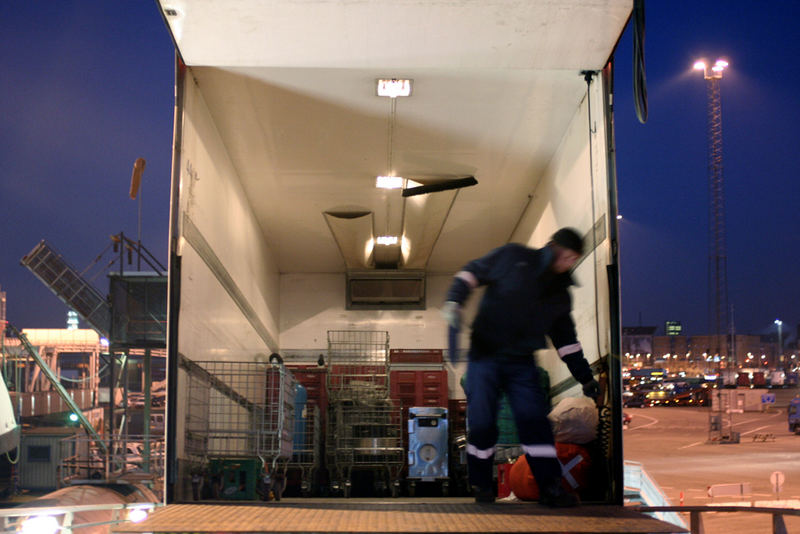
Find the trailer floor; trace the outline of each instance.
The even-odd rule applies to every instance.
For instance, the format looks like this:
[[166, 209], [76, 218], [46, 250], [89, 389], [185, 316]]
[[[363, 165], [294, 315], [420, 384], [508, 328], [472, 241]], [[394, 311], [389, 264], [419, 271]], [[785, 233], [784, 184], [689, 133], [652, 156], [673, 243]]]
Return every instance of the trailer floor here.
[[426, 532], [473, 533], [682, 533], [684, 529], [619, 506], [586, 505], [570, 509], [550, 509], [534, 503], [513, 503], [477, 504], [466, 498], [438, 499], [285, 499], [279, 502], [230, 504], [172, 504], [156, 510], [144, 522], [121, 524], [113, 527], [114, 533], [241, 532], [297, 533], [410, 533]]

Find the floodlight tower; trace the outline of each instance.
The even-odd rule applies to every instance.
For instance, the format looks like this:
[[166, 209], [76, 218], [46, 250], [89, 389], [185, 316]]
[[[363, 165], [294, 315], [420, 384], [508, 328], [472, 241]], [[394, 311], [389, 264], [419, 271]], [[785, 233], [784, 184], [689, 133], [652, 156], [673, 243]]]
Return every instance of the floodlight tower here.
[[711, 67], [704, 61], [696, 61], [693, 69], [702, 71], [706, 81], [707, 95], [708, 159], [708, 170], [710, 201], [709, 210], [709, 268], [708, 272], [709, 282], [709, 326], [713, 326], [714, 341], [710, 351], [716, 355], [727, 354], [729, 358], [735, 360], [735, 356], [730, 354], [729, 346], [722, 341], [727, 339], [728, 317], [727, 257], [726, 252], [723, 183], [722, 146], [722, 116], [720, 92], [720, 82], [724, 70], [729, 66], [727, 61], [719, 59]]

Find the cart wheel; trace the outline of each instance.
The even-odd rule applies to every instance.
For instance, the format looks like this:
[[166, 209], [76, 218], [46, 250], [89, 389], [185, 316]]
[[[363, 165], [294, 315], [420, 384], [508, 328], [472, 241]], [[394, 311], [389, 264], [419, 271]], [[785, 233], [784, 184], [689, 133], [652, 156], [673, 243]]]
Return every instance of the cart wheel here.
[[415, 495], [416, 485], [414, 481], [410, 481], [408, 487], [409, 498], [410, 497], [414, 497]]
[[449, 495], [449, 482], [447, 481], [443, 481], [441, 486], [442, 494], [443, 497], [448, 497]]

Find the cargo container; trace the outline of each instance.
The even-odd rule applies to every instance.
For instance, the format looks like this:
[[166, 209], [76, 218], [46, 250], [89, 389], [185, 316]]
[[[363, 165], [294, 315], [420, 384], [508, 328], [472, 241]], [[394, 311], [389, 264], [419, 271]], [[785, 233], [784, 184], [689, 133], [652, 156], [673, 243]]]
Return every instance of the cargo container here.
[[[240, 1], [158, 0], [177, 50], [170, 234], [168, 333], [167, 502], [189, 501], [191, 464], [187, 450], [187, 373], [192, 361], [254, 362], [271, 353], [292, 354], [295, 365], [314, 364], [326, 345], [326, 332], [334, 330], [387, 330], [393, 350], [446, 350], [446, 324], [438, 312], [453, 276], [465, 263], [511, 241], [540, 248], [560, 226], [575, 227], [586, 237], [587, 251], [575, 269], [574, 317], [585, 354], [607, 386], [600, 443], [606, 469], [597, 480], [593, 501], [622, 504], [621, 397], [616, 185], [613, 132], [613, 52], [633, 10], [632, 0], [532, 2], [372, 1]], [[550, 376], [554, 401], [582, 392], [553, 350], [543, 350], [537, 360]], [[449, 401], [464, 398], [457, 384], [466, 366], [447, 363]], [[470, 318], [480, 298], [476, 294], [464, 313]], [[469, 330], [461, 333], [461, 347], [468, 346]]]

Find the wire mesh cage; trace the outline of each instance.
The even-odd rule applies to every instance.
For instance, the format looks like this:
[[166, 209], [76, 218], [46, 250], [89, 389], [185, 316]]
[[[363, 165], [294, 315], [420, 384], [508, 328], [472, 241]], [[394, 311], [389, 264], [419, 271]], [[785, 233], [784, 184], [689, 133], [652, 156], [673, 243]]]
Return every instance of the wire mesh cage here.
[[404, 465], [405, 453], [402, 443], [401, 407], [396, 401], [387, 398], [378, 400], [342, 401], [330, 406], [328, 433], [326, 440], [326, 456], [334, 484], [348, 494], [354, 469], [370, 469], [377, 473], [376, 490], [388, 489], [394, 492], [399, 485], [399, 475]]
[[301, 492], [304, 496], [311, 493], [314, 477], [321, 464], [322, 448], [321, 421], [319, 408], [314, 401], [309, 401], [301, 407], [296, 406], [294, 427], [293, 450], [291, 459], [287, 465], [287, 469], [298, 469], [300, 473]]
[[211, 457], [257, 457], [274, 464], [279, 460], [288, 461], [292, 455], [294, 424], [294, 398], [297, 384], [293, 376], [283, 365], [252, 362], [201, 361], [189, 363], [186, 451], [191, 458], [204, 463]]
[[385, 331], [368, 331], [334, 330], [328, 332], [328, 361], [327, 388], [330, 401], [385, 398], [389, 396], [389, 334]]

